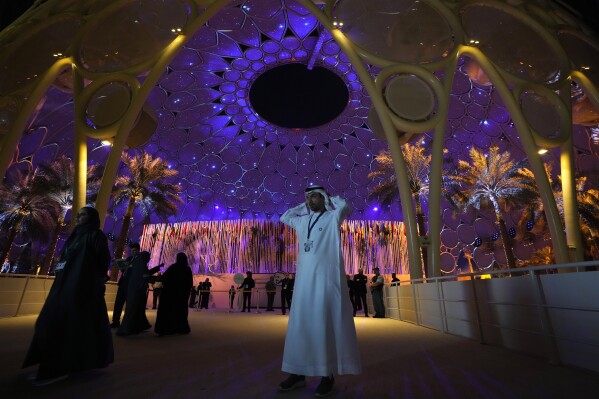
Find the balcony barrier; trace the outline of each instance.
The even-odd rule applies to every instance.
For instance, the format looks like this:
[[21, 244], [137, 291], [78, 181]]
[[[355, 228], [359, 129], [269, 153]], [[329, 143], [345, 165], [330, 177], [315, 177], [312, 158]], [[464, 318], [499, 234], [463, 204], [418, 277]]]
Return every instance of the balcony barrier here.
[[[387, 317], [478, 341], [483, 344], [498, 346], [543, 358], [554, 364], [562, 364], [592, 370], [599, 373], [599, 285], [599, 271], [584, 271], [594, 269], [599, 263], [595, 261], [586, 263], [530, 267], [446, 277], [402, 281], [400, 285], [387, 286], [384, 290]], [[559, 271], [572, 271], [565, 274]]]

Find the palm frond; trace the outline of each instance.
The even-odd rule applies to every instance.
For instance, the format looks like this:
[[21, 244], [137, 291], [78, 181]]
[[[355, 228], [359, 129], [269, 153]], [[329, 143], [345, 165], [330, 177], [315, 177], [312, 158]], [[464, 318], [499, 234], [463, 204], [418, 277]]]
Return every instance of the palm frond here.
[[175, 215], [179, 205], [184, 201], [178, 196], [181, 191], [181, 186], [167, 181], [178, 174], [177, 170], [169, 168], [168, 163], [160, 158], [154, 158], [144, 151], [140, 153], [123, 154], [122, 159], [127, 173], [119, 175], [115, 180], [112, 195], [114, 205], [128, 203], [132, 197], [144, 215], [153, 213], [162, 218]]

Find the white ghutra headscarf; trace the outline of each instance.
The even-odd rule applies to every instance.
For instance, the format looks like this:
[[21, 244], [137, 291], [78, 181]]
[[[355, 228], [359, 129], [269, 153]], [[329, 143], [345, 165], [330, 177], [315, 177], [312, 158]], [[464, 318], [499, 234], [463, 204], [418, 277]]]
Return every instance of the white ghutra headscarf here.
[[324, 197], [325, 203], [325, 207], [327, 211], [332, 211], [333, 209], [329, 195], [326, 193], [325, 189], [321, 186], [314, 185], [312, 186], [308, 186], [305, 190], [305, 195], [306, 199], [311, 195], [314, 193], [318, 193], [322, 195]]

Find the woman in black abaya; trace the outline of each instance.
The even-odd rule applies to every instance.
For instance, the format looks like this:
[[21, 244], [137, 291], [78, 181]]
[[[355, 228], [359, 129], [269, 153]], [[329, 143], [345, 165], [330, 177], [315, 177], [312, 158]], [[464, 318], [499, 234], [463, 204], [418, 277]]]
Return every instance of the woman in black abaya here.
[[146, 251], [142, 251], [139, 255], [134, 258], [129, 272], [125, 313], [121, 324], [116, 334], [119, 335], [126, 335], [137, 334], [149, 329], [153, 326], [148, 322], [145, 312], [146, 308], [149, 270], [147, 266], [150, 259], [150, 253]]
[[163, 289], [160, 298], [160, 302], [158, 308], [155, 328], [155, 332], [160, 335], [177, 334], [187, 334], [191, 331], [188, 322], [188, 300], [190, 291], [193, 285], [193, 279], [192, 272], [188, 264], [187, 256], [183, 253], [178, 253], [176, 259], [176, 263], [170, 266], [162, 276]]
[[105, 281], [111, 258], [105, 234], [100, 229], [100, 221], [97, 209], [90, 207], [85, 207], [80, 209], [77, 215], [77, 226], [68, 239], [62, 249], [55, 280], [36, 322], [34, 336], [23, 366], [28, 367], [39, 363], [35, 385], [45, 385], [66, 378], [69, 373], [108, 366], [113, 360], [113, 350], [112, 339], [104, 296], [105, 290]]

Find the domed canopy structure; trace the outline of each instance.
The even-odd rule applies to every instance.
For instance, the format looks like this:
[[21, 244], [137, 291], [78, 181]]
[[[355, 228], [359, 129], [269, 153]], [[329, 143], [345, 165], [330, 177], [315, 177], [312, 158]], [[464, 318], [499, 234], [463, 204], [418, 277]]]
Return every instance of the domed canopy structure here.
[[[526, 159], [538, 185], [550, 236], [541, 235], [514, 243], [515, 257], [525, 261], [536, 250], [552, 244], [558, 262], [582, 258], [574, 176], [588, 176], [588, 184], [597, 188], [599, 139], [599, 47], [588, 28], [551, 0], [462, 2], [458, 1], [309, 0], [121, 0], [48, 1], [37, 4], [0, 35], [0, 170], [2, 174], [35, 167], [64, 155], [74, 159], [76, 167], [75, 207], [84, 204], [86, 165], [106, 165], [96, 205], [103, 214], [109, 210], [111, 185], [119, 171], [122, 151], [142, 151], [168, 161], [169, 167], [179, 172], [174, 181], [180, 185], [183, 204], [172, 221], [252, 218], [276, 220], [280, 214], [300, 200], [307, 184], [320, 184], [350, 201], [353, 219], [405, 221], [412, 277], [421, 276], [420, 248], [430, 246], [430, 273], [453, 272], [465, 251], [482, 267], [507, 263], [503, 251], [476, 243], [491, 242], [498, 231], [495, 214], [471, 209], [459, 215], [441, 197], [442, 177], [470, 159], [472, 147], [486, 154], [493, 146], [517, 159]], [[419, 239], [408, 175], [400, 145], [407, 142], [423, 147], [432, 157], [429, 179], [430, 191], [424, 205], [428, 215], [428, 239]], [[377, 167], [376, 156], [390, 148], [402, 201], [386, 207], [368, 196], [383, 179], [368, 177]], [[115, 207], [106, 221], [105, 230], [114, 231], [123, 208]], [[505, 216], [506, 228], [516, 227], [523, 211], [518, 208]], [[561, 176], [562, 188], [557, 203], [549, 180]], [[151, 220], [134, 215], [134, 229]], [[543, 164], [552, 162], [554, 175], [548, 177]], [[550, 150], [543, 158], [536, 151], [541, 148]]]

